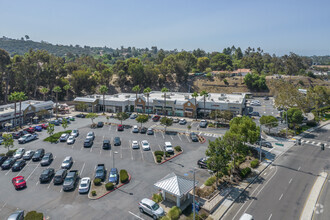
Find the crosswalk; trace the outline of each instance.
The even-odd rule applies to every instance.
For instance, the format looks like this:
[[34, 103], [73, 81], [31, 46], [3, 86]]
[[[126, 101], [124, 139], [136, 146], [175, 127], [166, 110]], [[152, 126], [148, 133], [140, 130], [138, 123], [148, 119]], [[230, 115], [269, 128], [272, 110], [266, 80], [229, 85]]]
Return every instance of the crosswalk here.
[[311, 140], [307, 140], [301, 139], [301, 143], [304, 143], [314, 145], [319, 146], [323, 143], [326, 148], [330, 148], [330, 144], [329, 143], [321, 142], [317, 140], [313, 141]]
[[217, 138], [221, 136], [220, 134], [206, 133], [200, 132], [199, 135], [208, 137], [212, 137]]

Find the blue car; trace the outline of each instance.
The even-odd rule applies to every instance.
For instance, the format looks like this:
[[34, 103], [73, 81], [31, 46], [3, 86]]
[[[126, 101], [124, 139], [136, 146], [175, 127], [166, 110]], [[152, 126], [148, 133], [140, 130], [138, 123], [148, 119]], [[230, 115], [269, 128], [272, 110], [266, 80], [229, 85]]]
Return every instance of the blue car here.
[[40, 126], [35, 126], [35, 131], [40, 132], [42, 131], [42, 127]]
[[117, 168], [111, 168], [109, 175], [109, 182], [110, 182], [114, 184], [118, 184], [119, 177]]

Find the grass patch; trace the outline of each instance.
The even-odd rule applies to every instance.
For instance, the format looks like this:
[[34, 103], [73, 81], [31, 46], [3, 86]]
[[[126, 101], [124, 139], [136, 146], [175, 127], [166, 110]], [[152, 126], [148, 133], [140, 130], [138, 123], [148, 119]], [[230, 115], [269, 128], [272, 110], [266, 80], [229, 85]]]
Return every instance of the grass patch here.
[[216, 178], [217, 177], [213, 176], [209, 178], [205, 181], [204, 185], [209, 186], [213, 185], [215, 183], [216, 179]]
[[68, 131], [64, 131], [56, 133], [44, 139], [44, 141], [50, 142], [52, 143], [57, 142], [60, 137], [63, 133], [67, 133], [70, 134], [72, 130], [66, 130]]

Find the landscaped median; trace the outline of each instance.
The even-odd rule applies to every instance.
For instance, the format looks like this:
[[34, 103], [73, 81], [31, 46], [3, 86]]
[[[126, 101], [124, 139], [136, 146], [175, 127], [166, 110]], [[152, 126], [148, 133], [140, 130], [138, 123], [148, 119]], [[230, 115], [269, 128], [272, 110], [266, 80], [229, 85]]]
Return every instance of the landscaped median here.
[[120, 180], [120, 184], [118, 185], [114, 185], [114, 184], [109, 182], [107, 183], [102, 183], [100, 179], [94, 179], [94, 180], [91, 184], [90, 193], [89, 191], [88, 198], [92, 200], [96, 200], [101, 198], [112, 192], [121, 187], [129, 183], [131, 179], [131, 175], [125, 170], [120, 170], [119, 176]]
[[72, 130], [67, 130], [65, 131], [59, 132], [52, 135], [44, 139], [44, 141], [50, 142], [52, 143], [56, 143], [61, 136], [62, 134], [66, 133], [70, 134]]
[[155, 151], [153, 155], [155, 163], [158, 164], [162, 164], [182, 154], [183, 152], [183, 151], [180, 146], [176, 146], [175, 148], [174, 146], [174, 152], [175, 153], [171, 154], [167, 152], [161, 151]]

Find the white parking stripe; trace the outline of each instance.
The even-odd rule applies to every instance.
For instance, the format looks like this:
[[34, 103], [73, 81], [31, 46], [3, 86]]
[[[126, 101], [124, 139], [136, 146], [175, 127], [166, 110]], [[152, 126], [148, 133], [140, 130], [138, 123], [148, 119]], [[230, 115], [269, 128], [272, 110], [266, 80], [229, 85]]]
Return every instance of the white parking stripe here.
[[133, 152], [131, 140], [129, 140], [129, 146], [131, 153], [131, 160], [135, 159], [133, 157], [133, 153], [131, 152]]
[[11, 168], [9, 168], [5, 175], [7, 175], [11, 170]]
[[140, 150], [142, 157], [143, 162], [144, 160], [144, 159], [142, 147], [142, 143], [140, 141]]
[[199, 135], [203, 134], [201, 133], [203, 132], [199, 132]]
[[160, 145], [158, 144], [160, 151], [163, 151]]
[[[20, 171], [17, 175], [17, 176], [21, 176], [20, 175], [23, 170], [24, 169], [20, 170]], [[24, 166], [26, 167], [30, 164], [32, 160], [31, 160]]]
[[187, 140], [190, 142], [191, 142], [190, 138], [186, 135]]
[[181, 141], [182, 141], [181, 136], [179, 133], [178, 136], [180, 140]]
[[40, 163], [38, 163], [34, 170], [33, 170], [26, 180], [27, 181], [35, 171], [38, 167]]
[[3, 203], [5, 204], [0, 208], [0, 213], [1, 211], [4, 207], [5, 207], [7, 203]]
[[144, 219], [129, 211], [128, 211], [130, 214], [141, 220], [145, 220]]
[[165, 138], [165, 137], [162, 131], [161, 133], [163, 137], [164, 140]]
[[84, 163], [81, 170], [80, 175], [82, 175], [85, 165], [85, 161]]
[[170, 136], [173, 141], [173, 138], [171, 134]]

